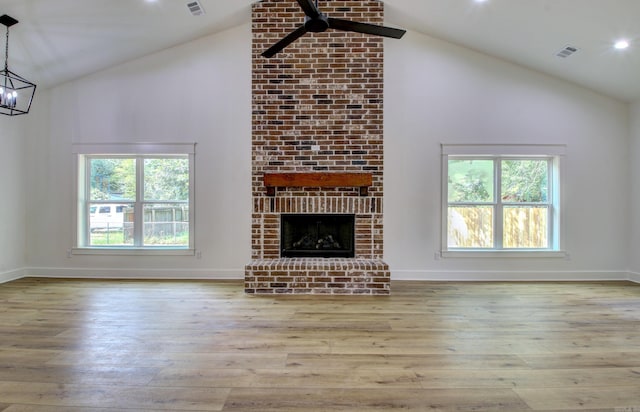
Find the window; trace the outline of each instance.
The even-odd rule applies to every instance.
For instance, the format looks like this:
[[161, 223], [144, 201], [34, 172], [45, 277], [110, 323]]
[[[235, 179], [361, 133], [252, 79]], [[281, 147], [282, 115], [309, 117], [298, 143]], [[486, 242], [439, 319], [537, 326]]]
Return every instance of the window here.
[[76, 205], [77, 224], [75, 253], [126, 253], [133, 251], [145, 253], [192, 253], [194, 249], [193, 211], [193, 195], [194, 145], [76, 145], [78, 194]]
[[443, 252], [497, 251], [502, 252], [547, 252], [560, 250], [560, 159], [564, 150], [562, 146], [547, 146], [443, 145], [443, 193]]

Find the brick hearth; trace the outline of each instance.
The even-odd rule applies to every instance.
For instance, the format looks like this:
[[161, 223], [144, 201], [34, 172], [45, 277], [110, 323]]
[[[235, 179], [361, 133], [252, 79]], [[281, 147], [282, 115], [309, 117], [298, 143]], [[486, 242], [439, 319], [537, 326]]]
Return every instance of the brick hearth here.
[[352, 259], [341, 259], [286, 258], [282, 259], [274, 259], [256, 260], [247, 265], [245, 280], [245, 289], [247, 293], [266, 294], [278, 293], [299, 294], [364, 294], [385, 295], [389, 294], [390, 275], [388, 266], [382, 260]]
[[[290, 293], [389, 294], [389, 268], [382, 260], [383, 252], [383, 38], [330, 30], [324, 33], [308, 33], [271, 59], [264, 58], [260, 54], [303, 22], [304, 16], [295, 0], [266, 0], [253, 4], [252, 85], [252, 190], [253, 204], [252, 227], [252, 261], [245, 267], [245, 288], [248, 293]], [[336, 213], [355, 214], [355, 259], [308, 258], [282, 259], [280, 255], [280, 213]], [[264, 175], [277, 173], [334, 174], [364, 173], [371, 176], [371, 185], [367, 187], [298, 187], [291, 185], [267, 191]], [[378, 24], [384, 24], [383, 4], [378, 1], [320, 1], [320, 10], [333, 17]]]

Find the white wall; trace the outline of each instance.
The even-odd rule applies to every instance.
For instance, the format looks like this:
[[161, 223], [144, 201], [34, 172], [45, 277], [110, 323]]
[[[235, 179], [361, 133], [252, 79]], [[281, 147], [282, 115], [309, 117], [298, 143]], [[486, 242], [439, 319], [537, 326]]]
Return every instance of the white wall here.
[[26, 177], [27, 167], [25, 163], [25, 141], [26, 137], [25, 126], [25, 116], [9, 117], [0, 114], [0, 283], [9, 280], [23, 276], [26, 265], [26, 197], [27, 178]]
[[[628, 105], [542, 74], [423, 35], [410, 32], [400, 41], [388, 40], [385, 45], [385, 259], [390, 265], [394, 279], [473, 279], [478, 278], [537, 279], [618, 278], [626, 276], [629, 229], [629, 161], [627, 154], [629, 131]], [[571, 258], [449, 258], [437, 259], [435, 255], [440, 249], [441, 172], [440, 143], [486, 143], [567, 144], [563, 193], [565, 210], [564, 232], [566, 249]]]
[[636, 161], [640, 158], [640, 100], [634, 104], [630, 107], [631, 125], [631, 134], [630, 157], [631, 170], [630, 175], [630, 189], [632, 198], [630, 210], [631, 210], [630, 218], [631, 222], [631, 241], [629, 242], [630, 250], [629, 249], [630, 256], [629, 265], [632, 279], [640, 283], [640, 255], [638, 252], [640, 249], [640, 213], [638, 213], [640, 206], [640, 186], [638, 183], [640, 180], [640, 162]]
[[[629, 261], [628, 250], [630, 205], [629, 116], [628, 105], [565, 82], [430, 37], [410, 32], [400, 41], [386, 41], [385, 70], [385, 260], [390, 264], [394, 279], [473, 279], [477, 278], [552, 279], [620, 278], [626, 275]], [[41, 112], [30, 138], [31, 174], [29, 180], [28, 264], [33, 275], [167, 277], [242, 277], [243, 267], [249, 260], [251, 224], [250, 170], [251, 96], [251, 27], [247, 24], [65, 84], [45, 94], [49, 110]], [[564, 193], [566, 212], [564, 236], [569, 258], [507, 259], [436, 259], [434, 255], [440, 248], [440, 143], [480, 143], [562, 143], [567, 145]], [[197, 142], [196, 189], [196, 245], [203, 257], [110, 257], [66, 255], [72, 245], [73, 159], [70, 146], [75, 142]], [[9, 267], [21, 267], [20, 259]]]
[[[30, 155], [35, 163], [34, 174], [30, 181], [29, 201], [30, 205], [28, 232], [30, 272], [35, 275], [79, 276], [186, 277], [240, 277], [250, 258], [251, 205], [250, 190], [251, 78], [250, 49], [251, 45], [250, 24], [241, 26], [136, 60], [57, 87], [48, 93], [50, 111], [42, 116], [38, 129], [40, 134], [30, 147]], [[196, 142], [196, 247], [202, 257], [82, 256], [77, 254], [69, 257], [67, 251], [72, 247], [73, 168], [72, 143], [91, 143], [95, 142]]]

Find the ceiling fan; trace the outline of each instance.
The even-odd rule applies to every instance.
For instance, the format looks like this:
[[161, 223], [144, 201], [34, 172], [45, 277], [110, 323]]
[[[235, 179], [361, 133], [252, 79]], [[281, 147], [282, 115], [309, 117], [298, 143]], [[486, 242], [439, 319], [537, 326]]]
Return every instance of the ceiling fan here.
[[325, 14], [319, 11], [318, 4], [318, 0], [296, 0], [305, 14], [304, 24], [289, 34], [261, 54], [265, 57], [271, 58], [290, 44], [308, 32], [323, 32], [330, 28], [343, 31], [355, 32], [399, 39], [405, 34], [405, 30], [398, 29], [382, 26], [329, 17]]

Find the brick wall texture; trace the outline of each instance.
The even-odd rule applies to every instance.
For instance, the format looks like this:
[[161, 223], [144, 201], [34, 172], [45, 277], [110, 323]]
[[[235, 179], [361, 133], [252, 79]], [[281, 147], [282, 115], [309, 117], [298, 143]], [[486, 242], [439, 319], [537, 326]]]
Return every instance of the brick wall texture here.
[[[266, 0], [252, 5], [252, 195], [253, 199], [252, 232], [252, 259], [279, 259], [280, 213], [356, 213], [356, 259], [382, 259], [383, 247], [383, 38], [333, 30], [322, 33], [307, 33], [269, 60], [260, 54], [304, 22], [304, 14], [295, 0]], [[262, 174], [279, 172], [364, 172], [373, 174], [373, 182], [366, 197], [360, 196], [357, 188], [279, 188], [275, 197], [267, 196]], [[383, 3], [379, 1], [345, 1], [319, 0], [319, 9], [331, 17], [383, 25], [384, 21]]]

